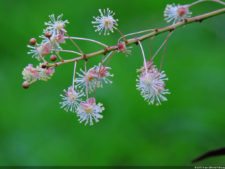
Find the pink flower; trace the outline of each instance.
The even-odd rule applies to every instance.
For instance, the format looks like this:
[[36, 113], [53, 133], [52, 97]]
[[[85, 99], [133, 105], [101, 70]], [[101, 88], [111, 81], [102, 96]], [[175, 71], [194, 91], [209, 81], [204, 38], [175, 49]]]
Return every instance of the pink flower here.
[[60, 101], [61, 108], [62, 108], [66, 111], [76, 112], [80, 102], [81, 102], [81, 98], [83, 95], [83, 93], [79, 93], [81, 92], [75, 90], [74, 87], [70, 86], [72, 87], [70, 87], [66, 90], [64, 90], [64, 95], [61, 95], [62, 99], [61, 103]]
[[49, 68], [45, 69], [45, 71], [46, 75], [50, 76], [54, 74], [55, 70], [54, 68]]
[[50, 54], [52, 48], [51, 43], [45, 43], [43, 44], [38, 47], [37, 48], [38, 53], [42, 56], [44, 56]]
[[56, 41], [59, 43], [64, 43], [65, 41], [65, 37], [64, 32], [62, 32], [56, 35]]
[[85, 122], [85, 125], [90, 124], [88, 125], [93, 125], [94, 122], [99, 122], [99, 119], [103, 118], [103, 116], [101, 114], [104, 109], [103, 105], [100, 103], [96, 104], [96, 102], [95, 98], [90, 98], [85, 101], [86, 102], [81, 102], [77, 110], [77, 115], [79, 118], [80, 123]]
[[95, 66], [90, 69], [86, 72], [85, 72], [81, 70], [81, 73], [83, 74], [78, 73], [78, 76], [80, 77], [76, 78], [76, 80], [77, 86], [83, 89], [84, 90], [88, 89], [89, 92], [93, 92], [97, 88], [103, 87], [103, 83], [112, 83], [110, 79], [109, 81], [109, 77], [112, 77], [113, 75], [109, 73], [110, 67], [106, 67], [100, 64], [98, 65], [100, 66]]
[[152, 62], [148, 62], [147, 65], [147, 70], [144, 68], [141, 69], [141, 73], [137, 81], [137, 89], [140, 90], [141, 94], [144, 98], [145, 100], [149, 102], [149, 104], [153, 104], [160, 105], [162, 101], [167, 101], [167, 99], [165, 96], [165, 95], [170, 93], [168, 89], [165, 88], [165, 81], [168, 80], [168, 79], [163, 71], [160, 72]]
[[40, 76], [39, 75], [39, 71], [35, 68], [34, 68], [32, 64], [29, 64], [29, 65], [25, 67], [22, 73], [23, 77], [24, 80], [30, 83], [31, 82], [38, 80]]

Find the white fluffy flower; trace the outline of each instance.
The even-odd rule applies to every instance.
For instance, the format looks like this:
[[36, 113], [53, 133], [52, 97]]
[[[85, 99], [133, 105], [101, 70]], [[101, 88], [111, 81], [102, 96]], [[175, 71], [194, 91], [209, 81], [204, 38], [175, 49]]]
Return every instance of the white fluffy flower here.
[[76, 77], [76, 82], [78, 87], [83, 89], [85, 91], [87, 87], [89, 93], [94, 91], [97, 88], [103, 87], [103, 83], [109, 84], [107, 83], [112, 83], [112, 82], [109, 78], [113, 76], [109, 71], [111, 69], [110, 67], [106, 67], [100, 64], [101, 65], [95, 66], [93, 67], [86, 72], [82, 70], [81, 69], [81, 73], [77, 73], [78, 75], [77, 79]]
[[30, 48], [30, 52], [29, 50], [28, 54], [31, 54], [33, 58], [36, 58], [37, 60], [41, 60], [41, 57], [45, 56], [51, 53], [52, 49], [52, 47], [51, 43], [47, 42], [34, 46], [32, 46], [28, 45], [28, 48]]
[[82, 102], [81, 102], [77, 110], [77, 115], [79, 119], [80, 123], [84, 122], [86, 126], [88, 124], [93, 126], [94, 122], [99, 122], [99, 119], [103, 118], [103, 115], [101, 114], [104, 109], [103, 105], [100, 103], [96, 104], [96, 102], [95, 98], [90, 98], [86, 100], [88, 101]]
[[64, 95], [59, 95], [62, 97], [62, 101], [60, 102], [61, 108], [62, 108], [66, 111], [76, 112], [77, 111], [77, 107], [78, 107], [81, 101], [81, 97], [83, 96], [83, 93], [80, 93], [73, 88], [75, 87], [70, 86], [72, 87], [70, 87], [66, 90], [64, 90]]
[[97, 84], [96, 84], [98, 88], [101, 87], [103, 87], [103, 83], [108, 84], [112, 83], [112, 81], [108, 78], [113, 77], [113, 74], [109, 74], [111, 73], [108, 71], [112, 69], [110, 67], [106, 67], [103, 65], [99, 64], [98, 66], [95, 66], [89, 70], [94, 73], [96, 77]]
[[61, 49], [60, 44], [65, 42], [65, 33], [67, 32], [65, 28], [66, 24], [70, 23], [66, 20], [62, 20], [63, 15], [62, 14], [57, 17], [53, 14], [48, 17], [50, 17], [50, 21], [45, 23], [45, 24], [47, 27], [44, 31], [45, 34], [49, 34], [50, 37], [46, 37], [42, 35], [41, 38], [43, 38], [43, 42], [41, 43], [46, 43], [46, 42], [51, 44], [53, 49], [58, 50], [60, 50]]
[[95, 31], [100, 33], [100, 35], [103, 31], [104, 33], [104, 35], [109, 35], [110, 32], [113, 32], [114, 28], [115, 30], [117, 25], [118, 27], [117, 21], [118, 23], [118, 19], [114, 19], [114, 17], [112, 17], [116, 14], [115, 13], [107, 8], [108, 9], [102, 9], [104, 10], [99, 9], [100, 14], [101, 15], [93, 18], [95, 19], [92, 23], [96, 29]]
[[164, 13], [165, 20], [168, 22], [172, 22], [175, 23], [181, 21], [182, 21], [187, 18], [191, 17], [192, 12], [190, 12], [188, 5], [181, 5], [169, 4], [171, 5], [167, 5], [165, 10]]
[[60, 15], [56, 17], [55, 16], [54, 14], [53, 14], [49, 16], [50, 20], [50, 21], [45, 23], [45, 24], [47, 27], [45, 31], [50, 32], [53, 36], [60, 33], [65, 33], [67, 32], [65, 28], [65, 25], [69, 23], [68, 20], [62, 20], [63, 14]]
[[146, 69], [143, 70], [137, 81], [137, 89], [140, 90], [142, 96], [143, 96], [145, 100], [149, 102], [149, 104], [153, 104], [160, 105], [162, 101], [167, 101], [167, 99], [165, 96], [166, 94], [170, 94], [170, 93], [168, 89], [165, 89], [165, 81], [168, 80], [168, 79], [163, 71], [161, 72], [159, 72], [157, 68], [153, 65], [150, 65], [148, 70], [146, 71], [145, 71]]

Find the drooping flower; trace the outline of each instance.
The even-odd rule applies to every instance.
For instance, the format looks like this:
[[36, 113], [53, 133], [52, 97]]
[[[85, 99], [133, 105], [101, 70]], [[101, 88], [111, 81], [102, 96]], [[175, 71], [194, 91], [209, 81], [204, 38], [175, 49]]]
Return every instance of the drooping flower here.
[[106, 35], [109, 35], [111, 31], [113, 33], [117, 26], [118, 26], [117, 21], [118, 23], [118, 19], [114, 19], [114, 17], [112, 17], [116, 14], [115, 13], [107, 8], [108, 9], [102, 9], [104, 10], [99, 9], [100, 15], [101, 16], [94, 17], [94, 21], [92, 23], [96, 29], [96, 30], [94, 31], [99, 32], [100, 35], [103, 31], [104, 33], [102, 34]]
[[66, 90], [64, 90], [64, 95], [59, 95], [62, 97], [62, 101], [60, 102], [61, 108], [62, 108], [66, 111], [76, 112], [77, 111], [77, 107], [78, 107], [81, 101], [81, 98], [84, 94], [76, 90], [75, 90], [73, 86], [70, 87]]
[[35, 58], [40, 61], [42, 57], [47, 55], [51, 53], [52, 47], [51, 43], [47, 42], [41, 44], [39, 44], [35, 46], [32, 46], [28, 45], [28, 46], [30, 49], [31, 50], [27, 53], [30, 54], [31, 54], [33, 58]]
[[154, 66], [151, 62], [149, 63], [148, 64], [148, 70], [147, 70], [144, 68], [140, 69], [142, 70], [140, 75], [137, 80], [137, 89], [140, 90], [141, 94], [148, 103], [149, 101], [149, 104], [153, 104], [160, 105], [162, 101], [167, 101], [167, 99], [165, 96], [165, 95], [170, 94], [169, 90], [165, 88], [165, 81], [168, 80], [164, 71], [161, 71], [161, 72], [157, 69], [155, 65]]
[[86, 126], [87, 124], [92, 125], [95, 123], [93, 122], [99, 122], [99, 119], [103, 118], [103, 115], [101, 114], [104, 109], [103, 105], [100, 103], [96, 104], [96, 102], [95, 98], [90, 98], [85, 101], [86, 102], [81, 102], [78, 108], [77, 109], [77, 114], [80, 123], [84, 122]]
[[169, 22], [178, 23], [176, 22], [182, 21], [187, 18], [191, 17], [192, 13], [189, 9], [189, 6], [187, 5], [181, 5], [169, 4], [171, 5], [167, 5], [164, 12], [164, 16], [166, 21]]
[[65, 28], [66, 24], [70, 23], [67, 21], [69, 20], [62, 20], [63, 14], [60, 15], [56, 17], [55, 16], [54, 14], [53, 14], [49, 16], [50, 20], [50, 21], [45, 23], [45, 25], [48, 27], [43, 31], [47, 32], [46, 31], [51, 33], [54, 36], [60, 34], [65, 33], [67, 32]]
[[108, 83], [112, 83], [112, 82], [109, 78], [113, 76], [109, 71], [111, 69], [110, 67], [106, 67], [100, 64], [101, 65], [95, 66], [91, 68], [86, 72], [82, 70], [81, 69], [81, 73], [77, 73], [79, 77], [76, 78], [76, 82], [78, 87], [83, 89], [84, 90], [88, 89], [88, 92], [92, 92], [97, 88], [103, 87], [103, 83], [110, 84]]

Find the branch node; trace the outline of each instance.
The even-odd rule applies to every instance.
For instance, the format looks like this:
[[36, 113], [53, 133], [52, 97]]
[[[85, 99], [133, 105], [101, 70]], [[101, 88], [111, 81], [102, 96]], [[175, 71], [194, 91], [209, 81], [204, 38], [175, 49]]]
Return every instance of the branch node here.
[[168, 31], [170, 32], [172, 32], [177, 28], [173, 27]]
[[88, 59], [86, 54], [85, 53], [83, 56], [83, 61], [84, 59], [87, 63]]
[[188, 19], [186, 17], [184, 20], [184, 23], [188, 23]]
[[104, 53], [102, 54], [106, 55], [109, 51], [109, 47], [107, 47], [104, 49]]
[[202, 23], [203, 19], [197, 19], [196, 22]]
[[135, 39], [135, 44], [138, 45], [139, 45], [140, 39], [139, 41], [139, 37], [138, 39], [137, 37], [133, 39]]

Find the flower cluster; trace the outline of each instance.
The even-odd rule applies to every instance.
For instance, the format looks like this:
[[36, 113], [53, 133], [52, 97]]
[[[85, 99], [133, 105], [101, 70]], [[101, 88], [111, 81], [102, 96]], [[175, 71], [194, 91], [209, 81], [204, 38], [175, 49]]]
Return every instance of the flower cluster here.
[[32, 38], [30, 41], [30, 45], [27, 46], [31, 49], [30, 50], [27, 54], [31, 54], [33, 58], [35, 58], [40, 61], [44, 59], [42, 58], [51, 53], [61, 49], [60, 43], [61, 44], [65, 42], [65, 33], [67, 32], [65, 28], [66, 24], [69, 23], [67, 20], [63, 21], [62, 18], [63, 15], [58, 16], [57, 19], [54, 15], [50, 15], [50, 21], [45, 23], [46, 27], [43, 32], [44, 32], [44, 35], [41, 35], [40, 38], [42, 38], [41, 44], [37, 43], [36, 39]]
[[40, 65], [36, 67], [32, 67], [34, 66], [32, 64], [28, 64], [30, 65], [26, 66], [22, 72], [23, 78], [25, 80], [24, 84], [29, 85], [27, 84], [32, 84], [34, 82], [38, 80], [46, 81], [50, 79], [53, 75], [55, 71], [55, 69], [53, 68], [43, 68], [42, 69], [43, 65]]
[[[50, 21], [45, 23], [46, 27], [44, 30], [44, 34], [39, 37], [43, 39], [42, 40], [39, 44], [36, 39], [32, 38], [30, 39], [28, 47], [31, 50], [27, 53], [29, 54], [34, 58], [43, 63], [38, 64], [40, 65], [34, 68], [32, 64], [30, 64], [26, 67], [24, 69], [22, 73], [24, 81], [23, 86], [24, 88], [28, 88], [30, 84], [34, 83], [35, 81], [40, 80], [47, 81], [54, 73], [54, 67], [48, 67], [48, 61], [47, 63], [46, 58], [49, 54], [49, 59], [50, 61], [54, 61], [57, 59], [58, 51], [59, 50], [61, 49], [60, 44], [65, 42], [65, 38], [64, 34], [67, 32], [65, 28], [65, 27], [68, 22], [67, 20], [63, 21], [62, 19], [62, 15], [55, 17], [54, 15], [50, 15]], [[55, 55], [53, 54], [51, 53], [55, 53]]]
[[[93, 125], [93, 122], [98, 122], [100, 118], [104, 117], [100, 114], [104, 109], [104, 108], [101, 103], [96, 104], [96, 102], [95, 98], [88, 98], [88, 93], [90, 93], [96, 90], [97, 88], [102, 87], [104, 83], [107, 84], [112, 82], [109, 78], [113, 76], [109, 71], [112, 68], [108, 67], [103, 66], [105, 65], [100, 64], [97, 66], [95, 66], [91, 68], [87, 71], [86, 72], [81, 70], [81, 73], [77, 73], [78, 77], [76, 78], [74, 82], [76, 85], [72, 87], [69, 87], [68, 90], [64, 90], [64, 95], [60, 95], [62, 96], [62, 101], [60, 102], [61, 106], [61, 108], [65, 109], [66, 111], [70, 111], [76, 113], [79, 118], [79, 121], [85, 123], [85, 125], [90, 124], [88, 125]], [[87, 96], [87, 101], [83, 101], [83, 97]]]
[[102, 88], [104, 83], [109, 84], [107, 83], [112, 83], [112, 82], [109, 78], [114, 76], [108, 71], [112, 68], [108, 67], [104, 67], [106, 66], [99, 64], [98, 66], [95, 66], [91, 68], [87, 71], [86, 72], [82, 70], [81, 69], [81, 73], [77, 73], [79, 77], [76, 80], [76, 81], [78, 88], [84, 89], [83, 90], [87, 88], [87, 89], [90, 93], [96, 90], [96, 88]]
[[168, 89], [165, 89], [165, 81], [168, 80], [168, 79], [163, 71], [160, 72], [152, 62], [148, 62], [147, 64], [147, 68], [143, 68], [142, 67], [141, 72], [137, 80], [137, 89], [140, 90], [141, 94], [148, 103], [149, 101], [149, 104], [153, 104], [160, 105], [162, 101], [167, 101], [167, 99], [165, 96], [165, 95], [170, 93]]

